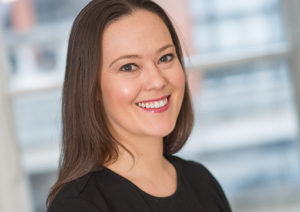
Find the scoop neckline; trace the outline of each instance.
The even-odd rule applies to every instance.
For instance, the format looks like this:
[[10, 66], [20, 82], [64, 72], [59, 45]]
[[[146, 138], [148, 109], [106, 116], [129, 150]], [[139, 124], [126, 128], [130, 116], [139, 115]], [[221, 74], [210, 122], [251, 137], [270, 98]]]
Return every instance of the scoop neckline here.
[[179, 169], [176, 164], [171, 157], [173, 156], [164, 155], [165, 158], [174, 166], [176, 174], [176, 183], [177, 181], [176, 190], [170, 195], [161, 197], [152, 195], [146, 192], [140, 188], [135, 184], [126, 178], [122, 176], [110, 169], [104, 166], [103, 170], [104, 170], [108, 171], [106, 172], [118, 178], [123, 181], [127, 184], [129, 184], [132, 188], [148, 198], [156, 200], [165, 200], [174, 198], [179, 192], [181, 187], [180, 178], [180, 173]]

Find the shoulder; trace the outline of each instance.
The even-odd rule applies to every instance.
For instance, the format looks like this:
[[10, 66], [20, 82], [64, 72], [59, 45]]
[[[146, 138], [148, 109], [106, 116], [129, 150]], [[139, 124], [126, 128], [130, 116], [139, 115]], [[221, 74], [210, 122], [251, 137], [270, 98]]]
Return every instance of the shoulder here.
[[199, 183], [208, 183], [218, 188], [220, 187], [220, 186], [216, 179], [210, 171], [202, 164], [198, 162], [191, 160], [187, 160], [177, 156], [172, 155], [167, 157], [178, 167], [182, 174], [190, 179]]
[[174, 163], [177, 167], [181, 174], [188, 182], [197, 194], [199, 197], [203, 197], [204, 199], [209, 198], [214, 200], [216, 205], [219, 205], [222, 211], [231, 211], [229, 203], [223, 190], [220, 184], [209, 170], [202, 164], [198, 162], [192, 160], [188, 160], [172, 155], [173, 156], [168, 156], [169, 160]]
[[[47, 212], [76, 212], [80, 212], [84, 211], [89, 212], [102, 212], [106, 211], [102, 209], [105, 205], [103, 198], [99, 197], [99, 193], [96, 189], [96, 182], [95, 178], [101, 178], [101, 171], [96, 172], [92, 172], [85, 175], [64, 185], [58, 193], [52, 203]], [[96, 195], [99, 199], [99, 204], [95, 204], [92, 200]]]
[[166, 156], [172, 161], [170, 162], [174, 162], [174, 164], [186, 174], [195, 176], [196, 173], [198, 178], [200, 177], [209, 178], [214, 178], [210, 171], [202, 164], [198, 162], [191, 160], [187, 160], [180, 157], [178, 156], [173, 155], [169, 156]]
[[56, 199], [51, 205], [47, 212], [80, 212], [84, 211], [89, 212], [95, 212], [99, 211], [99, 209], [89, 202], [84, 199], [82, 199], [78, 197], [74, 197], [72, 198]]

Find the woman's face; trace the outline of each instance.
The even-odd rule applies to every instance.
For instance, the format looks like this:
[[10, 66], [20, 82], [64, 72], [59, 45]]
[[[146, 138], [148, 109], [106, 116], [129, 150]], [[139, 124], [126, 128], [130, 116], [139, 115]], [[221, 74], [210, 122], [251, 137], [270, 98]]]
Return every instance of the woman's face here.
[[174, 128], [181, 106], [184, 94], [185, 81], [182, 67], [177, 57], [175, 47], [173, 43], [169, 32], [163, 21], [155, 14], [142, 10], [137, 10], [132, 15], [125, 16], [109, 25], [104, 31], [102, 44], [101, 89], [104, 107], [107, 116], [110, 129], [112, 133], [116, 138], [127, 139], [140, 139], [152, 137], [161, 138], [169, 134]]

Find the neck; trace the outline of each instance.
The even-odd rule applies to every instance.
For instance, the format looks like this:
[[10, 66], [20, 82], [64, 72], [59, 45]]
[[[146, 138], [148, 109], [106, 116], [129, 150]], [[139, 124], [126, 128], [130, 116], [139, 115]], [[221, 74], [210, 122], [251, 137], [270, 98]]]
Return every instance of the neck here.
[[121, 173], [125, 175], [140, 177], [145, 176], [153, 176], [157, 173], [164, 171], [167, 165], [166, 160], [163, 155], [163, 138], [145, 138], [140, 140], [134, 139], [134, 142], [127, 142], [118, 140], [133, 154], [135, 161], [128, 152], [123, 149], [124, 148], [119, 147], [119, 156], [117, 160], [111, 164], [104, 165], [108, 168], [118, 173]]

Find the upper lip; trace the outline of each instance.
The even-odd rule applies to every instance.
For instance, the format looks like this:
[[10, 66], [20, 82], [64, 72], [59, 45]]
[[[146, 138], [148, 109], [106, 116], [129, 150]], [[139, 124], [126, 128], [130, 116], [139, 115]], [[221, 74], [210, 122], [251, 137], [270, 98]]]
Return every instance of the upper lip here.
[[171, 95], [165, 95], [165, 96], [158, 98], [151, 99], [138, 102], [136, 103], [144, 103], [158, 101], [165, 99]]

